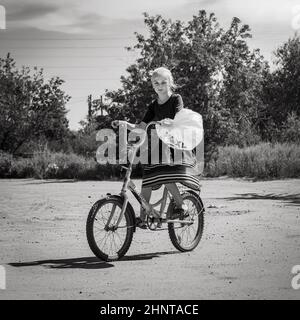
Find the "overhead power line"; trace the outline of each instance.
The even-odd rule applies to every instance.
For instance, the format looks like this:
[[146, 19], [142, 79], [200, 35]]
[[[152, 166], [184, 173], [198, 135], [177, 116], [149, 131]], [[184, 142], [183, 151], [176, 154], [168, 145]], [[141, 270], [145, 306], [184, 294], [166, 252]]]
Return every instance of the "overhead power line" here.
[[16, 47], [9, 47], [12, 49], [75, 49], [99, 49], [97, 48], [103, 49], [122, 48], [124, 48], [124, 46], [49, 46], [45, 47], [27, 46], [18, 46]]
[[[131, 58], [130, 56], [120, 55], [81, 55], [73, 56], [68, 54], [68, 58], [77, 58], [88, 57], [105, 58]], [[34, 58], [52, 57], [66, 57], [66, 55], [43, 55], [45, 54], [41, 55], [39, 52], [39, 55]], [[14, 53], [11, 55], [17, 55], [34, 57], [33, 54], [35, 52], [29, 54], [17, 52], [18, 53]], [[134, 56], [131, 57], [134, 58]]]
[[120, 40], [137, 39], [133, 37], [110, 37], [104, 38], [106, 37], [96, 38], [1, 38], [0, 36], [0, 40], [13, 41], [42, 41], [40, 40], [51, 41], [66, 41], [64, 40], [71, 41], [94, 41], [115, 40]]
[[83, 81], [87, 81], [102, 80], [120, 80], [120, 76], [115, 77], [117, 78], [90, 78], [86, 79], [78, 78], [62, 78], [61, 76], [62, 80], [64, 80], [69, 81], [69, 80], [73, 81], [74, 80]]
[[81, 69], [90, 68], [101, 68], [105, 67], [112, 68], [119, 68], [122, 66], [118, 65], [110, 65], [86, 66], [52, 66], [36, 65], [28, 65], [28, 67], [34, 68], [32, 67], [43, 68], [53, 68], [57, 69], [62, 68], [83, 68]]

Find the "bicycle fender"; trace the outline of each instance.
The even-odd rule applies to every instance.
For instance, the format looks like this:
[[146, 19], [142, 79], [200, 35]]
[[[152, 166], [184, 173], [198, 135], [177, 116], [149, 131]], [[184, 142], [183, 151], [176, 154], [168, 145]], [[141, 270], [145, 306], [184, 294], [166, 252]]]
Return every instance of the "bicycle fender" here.
[[134, 210], [130, 202], [128, 200], [127, 205], [127, 207], [131, 215], [133, 224], [133, 232], [137, 231], [136, 230], [136, 218]]
[[200, 196], [193, 190], [187, 189], [189, 190], [185, 190], [185, 192], [189, 193], [195, 196], [200, 202], [203, 208], [203, 213], [205, 212], [205, 208], [202, 200]]
[[[133, 225], [133, 232], [137, 231], [136, 230], [136, 219], [134, 210], [130, 202], [128, 200], [127, 204], [127, 208], [130, 214]], [[107, 194], [108, 195], [104, 198], [107, 199], [112, 199], [119, 200], [123, 202], [124, 202], [125, 198], [119, 195], [115, 195]]]

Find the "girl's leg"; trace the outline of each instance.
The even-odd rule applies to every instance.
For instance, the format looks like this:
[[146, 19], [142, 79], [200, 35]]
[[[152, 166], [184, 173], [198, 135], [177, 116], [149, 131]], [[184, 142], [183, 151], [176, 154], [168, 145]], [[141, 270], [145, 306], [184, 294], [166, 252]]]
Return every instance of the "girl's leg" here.
[[[141, 190], [141, 194], [147, 202], [149, 202], [151, 197], [152, 192], [152, 188], [147, 188], [143, 187]], [[140, 217], [142, 221], [145, 221], [146, 217], [146, 215], [144, 210], [141, 206], [140, 211]]]
[[166, 184], [166, 186], [169, 191], [172, 195], [175, 201], [177, 208], [182, 208], [183, 206], [183, 200], [180, 193], [178, 188], [176, 184], [177, 183], [169, 183], [171, 184]]

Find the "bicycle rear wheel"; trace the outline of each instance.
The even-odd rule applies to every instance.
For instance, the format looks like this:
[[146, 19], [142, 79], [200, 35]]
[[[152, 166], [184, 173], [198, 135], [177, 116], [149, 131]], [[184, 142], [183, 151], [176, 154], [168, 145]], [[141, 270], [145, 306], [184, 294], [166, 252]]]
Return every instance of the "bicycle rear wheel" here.
[[[91, 209], [88, 216], [86, 226], [86, 231], [88, 243], [93, 253], [99, 258], [105, 261], [114, 261], [119, 259], [125, 255], [129, 248], [132, 242], [134, 221], [133, 221], [128, 209], [126, 209], [118, 227], [115, 226], [120, 215], [123, 204], [122, 199], [116, 198], [106, 198], [96, 202]], [[109, 224], [107, 224], [113, 210], [114, 213]]]
[[[169, 223], [168, 226], [169, 236], [172, 243], [178, 250], [184, 252], [191, 251], [196, 248], [200, 241], [202, 237], [204, 226], [204, 207], [201, 199], [198, 195], [191, 191], [187, 191], [182, 194], [182, 197], [185, 205], [187, 205], [188, 209], [184, 216], [182, 220], [191, 222], [190, 224], [174, 223]], [[170, 206], [172, 206], [175, 204], [171, 201]]]

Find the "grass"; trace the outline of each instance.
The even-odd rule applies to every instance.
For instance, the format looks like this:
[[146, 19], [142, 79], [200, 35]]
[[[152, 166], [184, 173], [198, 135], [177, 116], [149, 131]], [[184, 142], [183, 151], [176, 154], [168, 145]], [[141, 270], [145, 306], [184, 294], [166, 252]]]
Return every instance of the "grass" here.
[[205, 172], [207, 176], [215, 177], [225, 175], [233, 177], [246, 177], [262, 179], [287, 178], [293, 178], [300, 177], [300, 144], [278, 143], [273, 144], [269, 143], [260, 143], [260, 144], [244, 148], [240, 148], [236, 146], [219, 147], [217, 156], [208, 163]]
[[[300, 145], [288, 143], [262, 143], [245, 148], [240, 148], [236, 146], [219, 147], [216, 154], [205, 167], [205, 175], [211, 177], [216, 177], [226, 175], [232, 177], [245, 177], [261, 179], [295, 178], [300, 177]], [[116, 180], [122, 178], [121, 169], [121, 165], [100, 165], [92, 158], [87, 158], [73, 153], [51, 152], [47, 151], [34, 153], [33, 158], [15, 158], [11, 155], [6, 153], [0, 152], [0, 178], [27, 178], [31, 177], [39, 179], [68, 179], [91, 180]], [[134, 178], [141, 177], [142, 173], [140, 166], [136, 166], [132, 176]]]
[[117, 179], [120, 175], [121, 167], [117, 165], [113, 166], [107, 165], [100, 165], [92, 158], [88, 158], [72, 153], [67, 154], [62, 152], [54, 153], [47, 151], [48, 152], [36, 153], [35, 152], [32, 158], [13, 158], [10, 154], [4, 153], [0, 153], [0, 178], [30, 178], [45, 179], [68, 179], [91, 180]]

